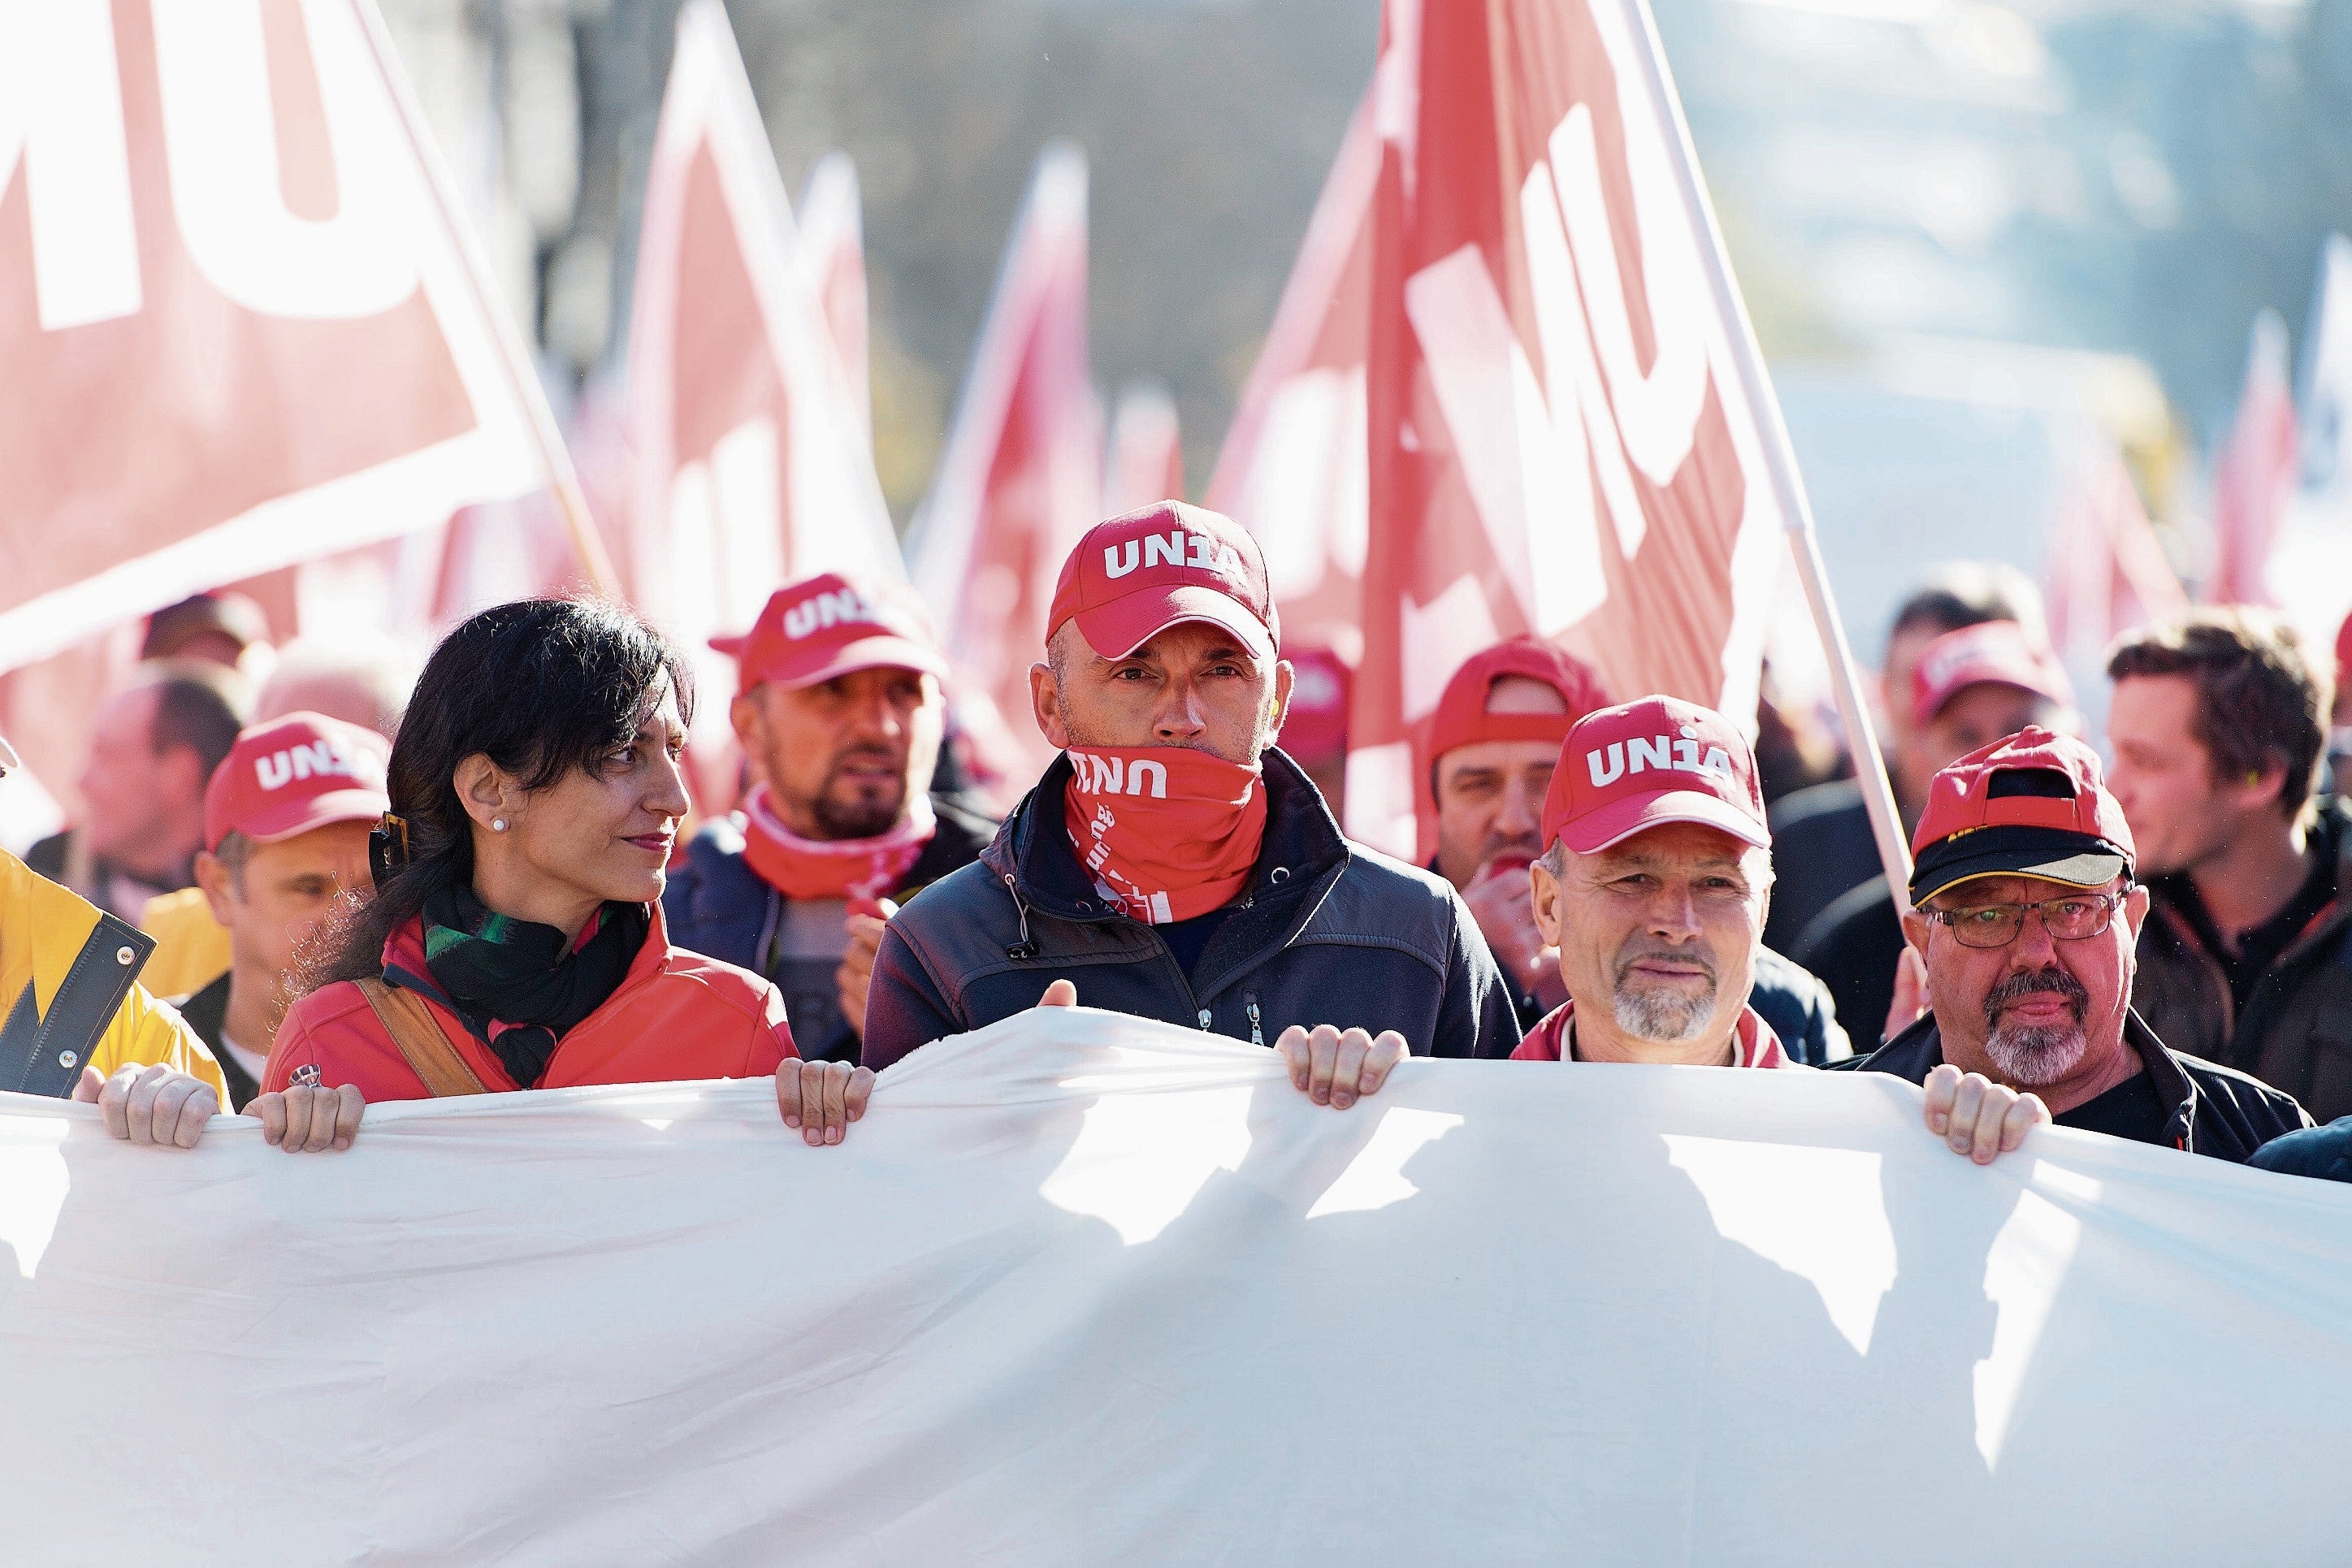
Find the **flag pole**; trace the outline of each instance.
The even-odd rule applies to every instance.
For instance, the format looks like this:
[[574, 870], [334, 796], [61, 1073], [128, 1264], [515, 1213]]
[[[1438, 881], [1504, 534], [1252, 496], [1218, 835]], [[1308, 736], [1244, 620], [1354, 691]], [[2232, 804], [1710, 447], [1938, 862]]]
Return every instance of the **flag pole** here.
[[396, 57], [374, 0], [351, 1], [409, 143], [423, 171], [436, 211], [457, 249], [462, 271], [480, 316], [489, 324], [509, 386], [526, 413], [530, 436], [549, 478], [550, 487], [589, 585], [598, 594], [618, 598], [621, 586], [616, 571], [595, 525], [568, 449], [517, 328], [498, 292], [476, 237], [457, 208], [452, 180]]
[[1851, 745], [1857, 781], [1896, 910], [1907, 913], [1910, 858], [1899, 812], [1867, 710], [1849, 643], [1828, 581], [1811, 509], [1784, 420], [1707, 195], [1700, 182], [1696, 155], [1675, 89], [1664, 67], [1663, 47], [1647, 0], [1622, 0], [1627, 13], [1638, 22], [1643, 63], [1666, 136], [1678, 146], [1680, 183], [1690, 222], [1711, 247], [1710, 286], [1728, 332], [1730, 358], [1765, 448], [1763, 454], [1791, 552], [1827, 660], [1837, 708]]

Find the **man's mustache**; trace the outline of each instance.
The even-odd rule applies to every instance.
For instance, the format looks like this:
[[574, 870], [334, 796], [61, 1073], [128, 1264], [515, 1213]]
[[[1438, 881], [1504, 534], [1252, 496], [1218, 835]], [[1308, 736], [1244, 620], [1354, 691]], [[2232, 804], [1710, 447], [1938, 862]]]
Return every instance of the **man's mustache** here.
[[2000, 1015], [2007, 1006], [2038, 994], [2053, 994], [2066, 1002], [2078, 1025], [2087, 1010], [2088, 994], [2085, 985], [2063, 968], [2053, 964], [2038, 970], [2014, 972], [2000, 981], [1989, 992], [1984, 1004], [1984, 1015], [1989, 1030], [1997, 1026]]
[[1698, 967], [1711, 985], [1718, 980], [1717, 969], [1709, 953], [1700, 947], [1652, 946], [1620, 956], [1613, 979], [1621, 985], [1635, 965], [1646, 960], [1654, 959], [1673, 963], [1692, 964]]

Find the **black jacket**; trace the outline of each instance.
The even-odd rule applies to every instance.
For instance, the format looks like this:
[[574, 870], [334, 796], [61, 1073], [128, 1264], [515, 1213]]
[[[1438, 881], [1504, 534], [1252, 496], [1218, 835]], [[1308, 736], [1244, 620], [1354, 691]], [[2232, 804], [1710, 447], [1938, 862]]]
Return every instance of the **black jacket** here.
[[[731, 816], [711, 821], [690, 841], [686, 864], [671, 876], [662, 898], [671, 944], [754, 972], [776, 984], [783, 995], [796, 1046], [803, 1059], [859, 1060], [861, 1042], [841, 1010], [834, 958], [820, 962], [790, 956], [778, 946], [787, 900], [760, 878], [745, 858], [742, 820]], [[904, 879], [886, 895], [902, 905], [916, 892], [976, 860], [997, 830], [998, 823], [953, 797], [933, 794], [937, 830]]]
[[[2242, 1163], [2267, 1141], [2311, 1125], [2311, 1119], [2293, 1098], [2237, 1071], [2168, 1048], [2134, 1010], [2126, 1016], [2124, 1040], [2141, 1057], [2161, 1101], [2174, 1108], [2164, 1135], [2171, 1147]], [[1849, 1069], [1886, 1072], [1918, 1084], [1944, 1060], [1939, 1030], [1930, 1013], [1889, 1040], [1876, 1051], [1838, 1065]]]
[[[1764, 938], [1769, 946], [1794, 956], [1808, 926], [1846, 891], [1884, 872], [1858, 782], [1845, 777], [1799, 790], [1773, 802], [1769, 809], [1775, 880]], [[1877, 1020], [1871, 1020], [1867, 1039], [1876, 1039]]]
[[933, 1040], [981, 1027], [1034, 1006], [1051, 980], [1072, 979], [1080, 1003], [1269, 1045], [1292, 1023], [1399, 1030], [1416, 1055], [1507, 1058], [1520, 1037], [1510, 994], [1470, 913], [1446, 880], [1346, 841], [1312, 782], [1283, 752], [1264, 754], [1268, 817], [1255, 877], [1187, 975], [1154, 927], [1108, 910], [1077, 862], [1063, 823], [1063, 800], [1072, 764], [1059, 756], [974, 865], [951, 874], [905, 906], [883, 940], [869, 995], [865, 1064], [880, 1068]]
[[2289, 1132], [2263, 1145], [2246, 1163], [2253, 1167], [2275, 1173], [2352, 1183], [2352, 1117], [2345, 1117], [2321, 1126]]
[[2158, 879], [2151, 885], [2151, 909], [2138, 939], [2134, 1003], [2164, 1040], [2245, 1072], [2292, 1094], [2323, 1120], [2352, 1114], [2352, 804], [2333, 796], [2321, 801], [2313, 848], [2336, 866], [2336, 898], [2257, 979], [2241, 1015], [2225, 974]]
[[1885, 1022], [1893, 1002], [1896, 970], [1906, 941], [1884, 873], [1870, 877], [1839, 896], [1806, 927], [1790, 955], [1822, 980], [1834, 998], [1840, 1018], [1866, 1051], [1882, 1039]]

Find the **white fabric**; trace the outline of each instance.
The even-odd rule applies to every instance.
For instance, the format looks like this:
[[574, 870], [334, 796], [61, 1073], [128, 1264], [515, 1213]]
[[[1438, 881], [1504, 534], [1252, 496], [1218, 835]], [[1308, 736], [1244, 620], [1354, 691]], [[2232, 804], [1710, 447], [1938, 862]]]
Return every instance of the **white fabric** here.
[[2352, 1548], [2352, 1192], [2057, 1130], [1988, 1171], [1957, 1159], [1918, 1127], [1916, 1091], [1885, 1077], [1523, 1063], [1408, 1063], [1374, 1101], [1339, 1113], [1294, 1092], [1268, 1051], [1086, 1010], [1031, 1016], [923, 1051], [891, 1071], [844, 1147], [812, 1151], [781, 1131], [767, 1084], [595, 1089], [373, 1108], [354, 1152], [290, 1158], [225, 1119], [193, 1154], [113, 1144], [81, 1106], [0, 1100], [0, 1558], [29, 1563], [1360, 1564], [2341, 1563]]

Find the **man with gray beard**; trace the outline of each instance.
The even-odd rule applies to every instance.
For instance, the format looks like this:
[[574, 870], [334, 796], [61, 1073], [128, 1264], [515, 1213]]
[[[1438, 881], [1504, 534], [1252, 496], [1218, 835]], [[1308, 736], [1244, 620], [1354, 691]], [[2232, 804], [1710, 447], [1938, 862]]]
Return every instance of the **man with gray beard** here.
[[[1934, 777], [1916, 832], [1906, 940], [1924, 961], [1932, 1011], [1852, 1067], [1899, 1076], [1926, 1087], [1928, 1124], [1957, 1150], [1986, 1163], [2041, 1121], [2242, 1163], [2265, 1141], [2312, 1123], [2295, 1100], [2246, 1075], [2168, 1048], [2130, 1007], [2137, 940], [2148, 897], [2134, 881], [2135, 844], [2120, 806], [2104, 784], [2097, 755], [2081, 741], [2032, 727], [1966, 755]], [[1989, 1128], [1988, 1107], [2004, 1106]]]
[[[1556, 949], [1569, 1001], [1541, 1020], [1513, 1054], [1516, 1059], [1803, 1069], [1748, 1002], [1773, 881], [1770, 837], [1753, 757], [1740, 730], [1716, 712], [1672, 698], [1655, 697], [1589, 714], [1570, 728], [1547, 792], [1540, 829], [1546, 851], [1529, 870], [1533, 915], [1547, 946]], [[1962, 1152], [2013, 1150], [2045, 1112], [2032, 1096], [1979, 1079], [1965, 1104], [1929, 1096], [1928, 1127]]]

